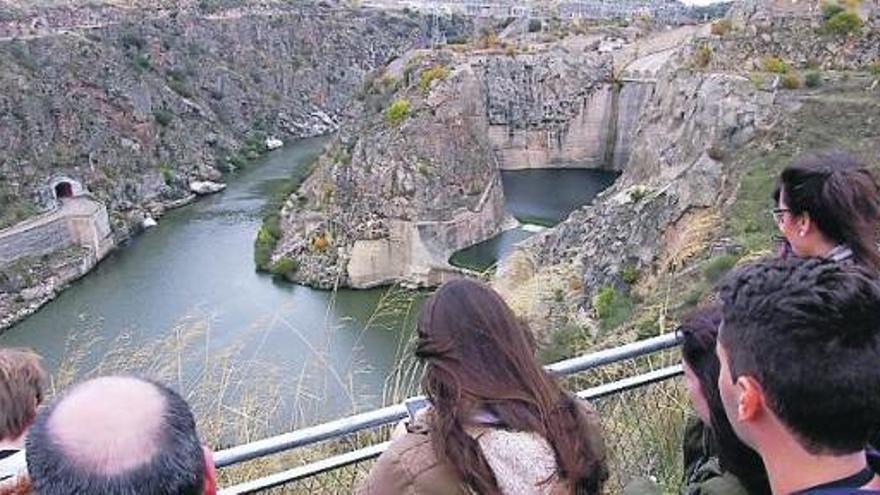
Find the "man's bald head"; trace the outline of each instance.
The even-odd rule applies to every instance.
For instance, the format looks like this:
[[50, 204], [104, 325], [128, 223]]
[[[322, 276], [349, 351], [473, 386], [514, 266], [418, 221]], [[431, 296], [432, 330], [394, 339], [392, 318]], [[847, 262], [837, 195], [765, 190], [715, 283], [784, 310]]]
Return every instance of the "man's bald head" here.
[[100, 493], [114, 495], [142, 493], [165, 494], [202, 494], [204, 485], [205, 459], [196, 431], [194, 419], [185, 401], [175, 392], [160, 384], [132, 377], [104, 377], [88, 381], [77, 386], [39, 415], [29, 434], [26, 451], [29, 473], [36, 492], [45, 495], [81, 493]]

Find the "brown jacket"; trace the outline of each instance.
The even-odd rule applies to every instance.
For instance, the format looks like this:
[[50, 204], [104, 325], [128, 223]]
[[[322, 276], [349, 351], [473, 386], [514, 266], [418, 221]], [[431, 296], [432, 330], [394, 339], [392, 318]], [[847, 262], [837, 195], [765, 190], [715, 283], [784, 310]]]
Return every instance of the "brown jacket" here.
[[[430, 414], [407, 425], [407, 432], [393, 441], [389, 447], [380, 457], [356, 492], [361, 495], [409, 494], [430, 495], [453, 495], [474, 493], [458, 479], [451, 465], [440, 462], [434, 452], [430, 437]], [[475, 428], [468, 431], [480, 444], [484, 455], [500, 481], [516, 483], [525, 480], [511, 480], [511, 470], [502, 476], [497, 469], [519, 465], [532, 467], [536, 465], [550, 466], [549, 476], [555, 471], [555, 458], [552, 450], [544, 439], [531, 433], [513, 432], [487, 428]], [[584, 413], [594, 425], [596, 434], [590, 440], [605, 457], [605, 447], [598, 416], [590, 405], [584, 402]], [[565, 482], [558, 482], [537, 486], [532, 490], [517, 493], [566, 494], [569, 487]], [[514, 448], [505, 448], [505, 442], [512, 441], [526, 447]]]

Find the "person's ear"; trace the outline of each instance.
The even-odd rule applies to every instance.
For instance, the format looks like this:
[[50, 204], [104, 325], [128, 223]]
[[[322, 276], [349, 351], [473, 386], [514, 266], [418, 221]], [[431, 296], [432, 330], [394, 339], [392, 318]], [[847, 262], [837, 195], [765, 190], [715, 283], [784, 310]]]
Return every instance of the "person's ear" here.
[[751, 422], [756, 420], [761, 414], [765, 406], [764, 396], [762, 387], [753, 377], [746, 375], [742, 375], [736, 379], [737, 397], [737, 420], [741, 422]]
[[808, 212], [804, 212], [798, 216], [797, 225], [798, 234], [800, 237], [804, 237], [810, 233], [813, 227], [813, 223]]
[[217, 478], [215, 465], [213, 459], [213, 454], [210, 448], [202, 446], [204, 457], [205, 470], [204, 471], [204, 489], [203, 491], [204, 495], [216, 495], [217, 491]]

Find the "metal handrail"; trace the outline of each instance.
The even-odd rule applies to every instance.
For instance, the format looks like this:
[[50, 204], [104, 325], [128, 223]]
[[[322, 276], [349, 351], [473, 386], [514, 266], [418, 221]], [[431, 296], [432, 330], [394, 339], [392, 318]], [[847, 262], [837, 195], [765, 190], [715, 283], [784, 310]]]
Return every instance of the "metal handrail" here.
[[[385, 442], [328, 458], [227, 488], [220, 491], [220, 495], [237, 495], [258, 492], [308, 478], [353, 464], [369, 460], [377, 457], [388, 448], [391, 442]], [[594, 400], [673, 378], [682, 374], [683, 370], [682, 365], [674, 365], [632, 377], [590, 388], [577, 393], [578, 397], [584, 400]]]
[[[364, 430], [397, 422], [407, 416], [406, 406], [398, 404], [359, 414], [237, 446], [215, 453], [214, 459], [216, 467], [220, 468], [266, 456]], [[560, 376], [581, 372], [597, 367], [628, 359], [635, 358], [677, 346], [681, 337], [676, 333], [668, 333], [659, 336], [551, 364], [545, 368], [549, 373]]]

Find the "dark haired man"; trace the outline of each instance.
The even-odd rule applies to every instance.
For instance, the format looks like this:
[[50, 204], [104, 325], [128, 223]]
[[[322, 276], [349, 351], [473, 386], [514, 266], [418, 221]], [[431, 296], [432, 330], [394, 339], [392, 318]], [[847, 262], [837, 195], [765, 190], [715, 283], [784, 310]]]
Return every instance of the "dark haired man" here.
[[729, 278], [722, 287], [723, 317], [717, 348], [721, 364], [719, 387], [726, 412], [738, 436], [762, 455], [773, 491], [777, 494], [880, 493], [880, 479], [867, 463], [866, 446], [880, 416], [880, 285], [866, 269], [825, 260], [792, 259], [766, 262], [746, 267]]
[[216, 490], [214, 470], [210, 452], [202, 447], [197, 436], [194, 418], [186, 402], [175, 392], [160, 384], [132, 377], [104, 377], [88, 381], [77, 386], [39, 415], [27, 438], [27, 465], [34, 491], [42, 495], [60, 495], [90, 493], [113, 495], [131, 495], [145, 493], [157, 495], [179, 495], [214, 494]]

